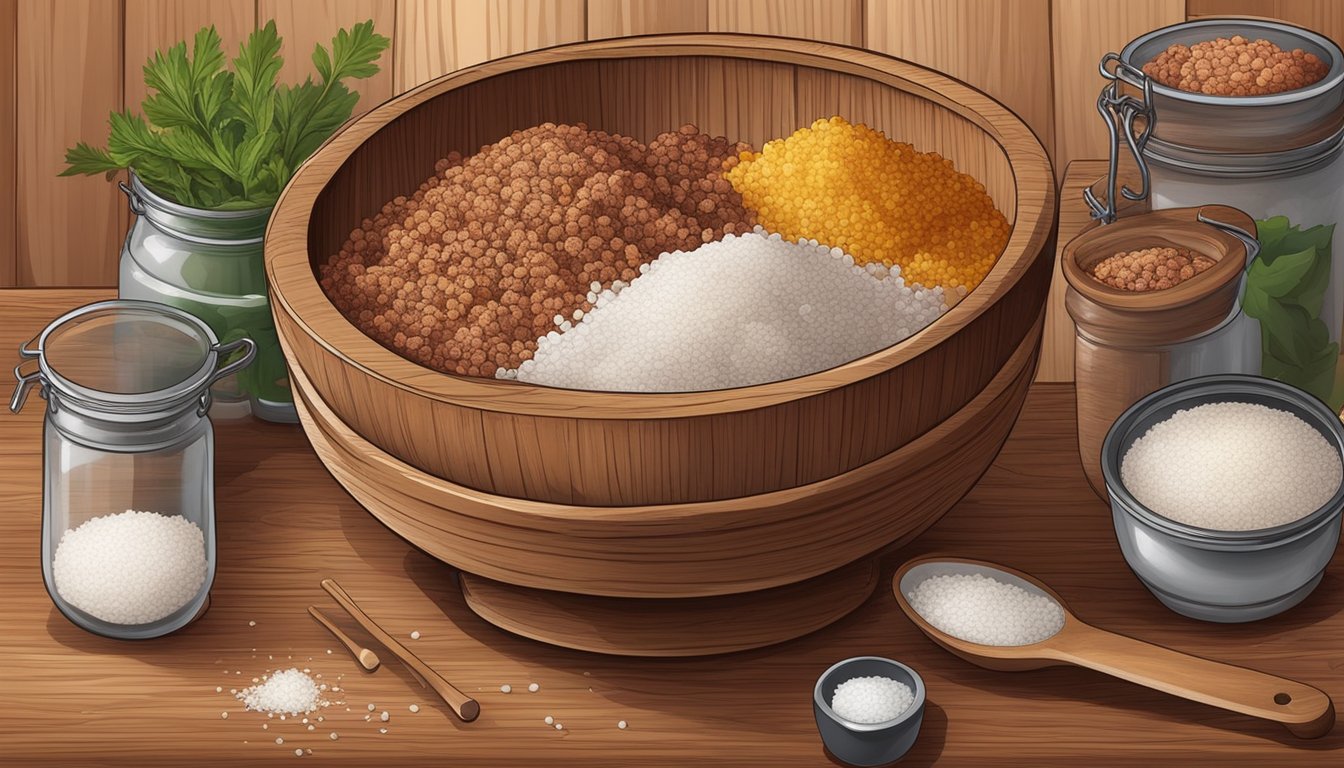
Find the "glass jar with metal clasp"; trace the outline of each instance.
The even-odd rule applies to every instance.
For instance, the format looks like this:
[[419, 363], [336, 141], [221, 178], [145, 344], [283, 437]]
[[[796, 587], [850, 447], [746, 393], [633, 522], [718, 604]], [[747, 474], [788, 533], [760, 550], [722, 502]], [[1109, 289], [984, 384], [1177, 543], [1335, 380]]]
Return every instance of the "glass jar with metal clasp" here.
[[70, 621], [88, 631], [122, 640], [162, 636], [185, 626], [205, 611], [215, 569], [213, 432], [208, 415], [212, 385], [252, 363], [257, 346], [247, 337], [222, 344], [204, 321], [172, 307], [152, 302], [118, 300], [87, 305], [55, 319], [32, 343], [21, 346], [11, 410], [20, 412], [31, 389], [37, 387], [46, 401], [43, 429], [43, 497], [41, 565], [46, 587], [55, 605]]

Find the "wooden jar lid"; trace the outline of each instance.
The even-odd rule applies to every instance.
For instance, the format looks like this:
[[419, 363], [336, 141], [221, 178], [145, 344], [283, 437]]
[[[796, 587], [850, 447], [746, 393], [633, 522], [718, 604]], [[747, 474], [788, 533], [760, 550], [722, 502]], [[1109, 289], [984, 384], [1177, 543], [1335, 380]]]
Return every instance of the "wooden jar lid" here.
[[[1255, 236], [1255, 221], [1243, 211], [1219, 204], [1194, 207], [1159, 210], [1120, 219], [1109, 225], [1094, 224], [1065, 245], [1061, 267], [1067, 283], [1066, 308], [1081, 333], [1103, 345], [1133, 348], [1173, 345], [1210, 331], [1227, 319], [1236, 305], [1247, 256], [1246, 245], [1236, 235], [1201, 221], [1199, 217], [1235, 226]], [[1121, 290], [1102, 283], [1089, 273], [1094, 264], [1115, 254], [1153, 247], [1184, 247], [1215, 260], [1215, 265], [1172, 288], [1142, 292]]]

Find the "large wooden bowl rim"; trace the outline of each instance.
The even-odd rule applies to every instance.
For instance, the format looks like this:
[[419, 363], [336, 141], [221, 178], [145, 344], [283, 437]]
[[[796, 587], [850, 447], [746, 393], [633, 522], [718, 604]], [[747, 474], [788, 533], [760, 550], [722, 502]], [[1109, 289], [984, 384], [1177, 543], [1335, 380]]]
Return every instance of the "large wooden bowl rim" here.
[[[981, 91], [941, 73], [887, 56], [842, 46], [765, 36], [732, 34], [685, 34], [625, 38], [560, 46], [490, 61], [434, 79], [377, 107], [347, 125], [302, 165], [279, 198], [265, 236], [266, 268], [273, 302], [332, 354], [387, 384], [428, 398], [479, 409], [534, 416], [634, 419], [691, 417], [757, 409], [817, 395], [881, 374], [932, 350], [982, 314], [1022, 276], [1043, 251], [1055, 223], [1055, 195], [1051, 165], [1037, 138], [1016, 115]], [[936, 322], [900, 343], [847, 364], [798, 378], [726, 390], [658, 394], [569, 390], [439, 373], [398, 356], [355, 328], [326, 297], [312, 271], [307, 245], [313, 207], [317, 198], [348, 158], [381, 128], [412, 109], [444, 93], [501, 74], [549, 64], [587, 60], [676, 56], [709, 56], [801, 65], [857, 76], [905, 91], [940, 105], [980, 127], [1007, 155], [1015, 184], [1016, 209], [1011, 236], [1003, 254], [979, 286]], [[1034, 177], [1024, 185], [1019, 174]]]

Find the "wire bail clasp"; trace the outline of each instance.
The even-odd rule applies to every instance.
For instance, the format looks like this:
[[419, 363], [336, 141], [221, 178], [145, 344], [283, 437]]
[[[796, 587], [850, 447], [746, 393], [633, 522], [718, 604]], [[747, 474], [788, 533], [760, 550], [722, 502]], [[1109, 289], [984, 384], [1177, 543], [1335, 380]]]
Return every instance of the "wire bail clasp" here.
[[[1152, 134], [1156, 119], [1153, 103], [1152, 81], [1140, 70], [1124, 62], [1118, 54], [1111, 52], [1102, 57], [1098, 67], [1102, 77], [1109, 81], [1102, 89], [1097, 99], [1096, 108], [1106, 124], [1110, 138], [1106, 201], [1101, 202], [1091, 188], [1084, 189], [1083, 195], [1091, 211], [1091, 217], [1105, 223], [1112, 223], [1117, 217], [1117, 195], [1134, 202], [1147, 198], [1150, 192], [1150, 172], [1142, 152]], [[1142, 188], [1137, 192], [1118, 182], [1120, 144], [1123, 139], [1138, 166]], [[1141, 91], [1141, 98], [1121, 93], [1121, 83], [1127, 83]], [[1138, 119], [1142, 120], [1142, 127], [1136, 132], [1135, 126]]]

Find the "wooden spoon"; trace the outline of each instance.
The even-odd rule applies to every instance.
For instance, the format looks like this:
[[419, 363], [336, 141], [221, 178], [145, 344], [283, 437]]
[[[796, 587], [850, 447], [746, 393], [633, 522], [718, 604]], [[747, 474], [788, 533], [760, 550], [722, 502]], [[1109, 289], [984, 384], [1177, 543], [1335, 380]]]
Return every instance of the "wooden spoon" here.
[[359, 644], [339, 628], [324, 614], [314, 606], [309, 606], [308, 612], [349, 650], [366, 670], [375, 671], [380, 665], [380, 660], [374, 651]]
[[340, 585], [330, 578], [321, 581], [322, 588], [329, 594], [367, 631], [403, 663], [417, 674], [443, 699], [459, 718], [466, 722], [471, 722], [479, 716], [480, 706], [475, 700], [465, 695], [384, 630], [363, 611]]
[[[992, 670], [1019, 671], [1062, 665], [1081, 666], [1183, 698], [1278, 723], [1300, 738], [1319, 738], [1330, 731], [1336, 718], [1330, 697], [1312, 686], [1238, 666], [1212, 661], [1093, 627], [1077, 618], [1058, 594], [1028, 574], [996, 564], [948, 556], [926, 556], [903, 564], [892, 581], [899, 606], [921, 631], [948, 651], [972, 663]], [[1046, 640], [1023, 646], [992, 646], [965, 641], [937, 629], [916, 612], [905, 596], [926, 579], [936, 575], [977, 573], [1050, 597], [1062, 607], [1065, 619], [1061, 630]]]

